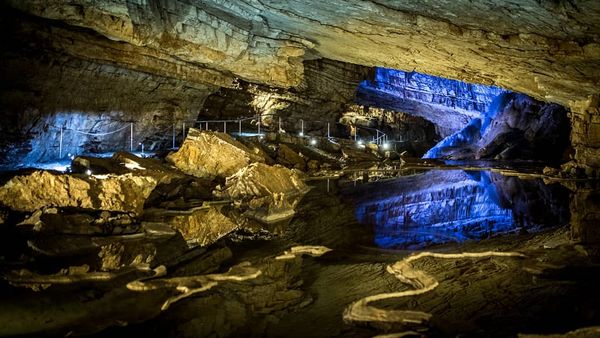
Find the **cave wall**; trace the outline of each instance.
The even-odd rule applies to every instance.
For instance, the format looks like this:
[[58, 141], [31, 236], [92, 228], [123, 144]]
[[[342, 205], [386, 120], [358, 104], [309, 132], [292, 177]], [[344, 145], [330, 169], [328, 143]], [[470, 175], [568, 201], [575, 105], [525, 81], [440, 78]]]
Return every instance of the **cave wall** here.
[[458, 160], [465, 159], [489, 159], [504, 160], [543, 161], [547, 163], [559, 164], [568, 161], [572, 156], [569, 141], [570, 128], [566, 109], [558, 104], [541, 102], [523, 94], [507, 92], [501, 94], [495, 98], [485, 115], [480, 118], [473, 119], [466, 127], [442, 140], [425, 154], [423, 158], [441, 158]]
[[474, 84], [413, 72], [382, 68], [376, 68], [374, 81], [364, 80], [357, 89], [355, 101], [363, 105], [380, 107], [422, 117], [434, 123], [440, 135], [445, 137], [462, 129], [474, 118], [480, 118], [484, 116], [495, 97], [507, 91], [498, 87]]
[[279, 118], [281, 117], [283, 130], [289, 132], [300, 132], [303, 120], [305, 134], [326, 135], [328, 122], [333, 136], [346, 132], [346, 127], [337, 124], [340, 117], [353, 103], [355, 92], [361, 81], [373, 78], [373, 68], [324, 59], [304, 61], [304, 78], [298, 86], [288, 89], [248, 83], [242, 83], [236, 88], [222, 88], [208, 97], [201, 112], [200, 119], [217, 117], [221, 119], [233, 119], [260, 114], [263, 128], [276, 131], [279, 126]]
[[[123, 0], [110, 1], [8, 0], [4, 4], [33, 15], [88, 29], [107, 38], [100, 45], [71, 39], [57, 47], [81, 57], [161, 76], [223, 87], [233, 87], [236, 78], [249, 82], [284, 88], [301, 86], [306, 70], [302, 60], [325, 58], [349, 63], [421, 72], [474, 83], [489, 84], [528, 94], [538, 99], [568, 106], [572, 112], [573, 129], [572, 140], [577, 150], [575, 158], [582, 163], [600, 165], [600, 129], [597, 94], [600, 77], [600, 3], [596, 1], [544, 1], [528, 0], [508, 3], [486, 0], [475, 3], [464, 1], [441, 2], [437, 1], [401, 2], [385, 0], [357, 1], [263, 1]], [[105, 53], [117, 45], [120, 53]]]
[[[60, 127], [63, 127], [63, 159], [70, 153], [97, 152], [130, 149], [130, 123], [134, 125], [134, 150], [140, 151], [140, 142], [144, 142], [147, 151], [172, 144], [172, 125], [176, 124], [179, 135], [181, 121], [194, 120], [206, 97], [218, 88], [213, 85], [172, 77], [158, 71], [152, 72], [138, 61], [138, 67], [126, 67], [115, 58], [126, 57], [130, 46], [107, 39], [90, 30], [69, 28], [59, 22], [53, 22], [9, 11], [3, 13], [0, 19], [1, 58], [0, 75], [3, 80], [0, 89], [1, 114], [4, 118], [0, 128], [0, 165], [10, 168], [35, 162], [59, 160]], [[124, 128], [122, 131], [109, 135], [93, 136], [82, 133], [104, 133]], [[139, 56], [130, 55], [131, 63]], [[188, 75], [192, 77], [198, 71], [194, 70]], [[80, 50], [89, 55], [81, 55]]]

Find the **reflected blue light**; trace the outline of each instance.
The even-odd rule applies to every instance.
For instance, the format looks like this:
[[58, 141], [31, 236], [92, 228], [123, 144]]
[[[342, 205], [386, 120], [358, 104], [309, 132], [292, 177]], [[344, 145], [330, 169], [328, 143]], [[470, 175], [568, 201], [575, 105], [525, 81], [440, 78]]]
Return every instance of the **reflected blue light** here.
[[[498, 233], [508, 232], [524, 225], [533, 226], [539, 219], [538, 215], [530, 213], [525, 216], [529, 222], [521, 222], [522, 213], [528, 210], [543, 210], [546, 215], [543, 221], [558, 224], [564, 217], [563, 211], [549, 210], [542, 206], [547, 202], [551, 205], [557, 204], [553, 200], [545, 201], [553, 195], [545, 191], [513, 191], [517, 185], [512, 177], [505, 182], [500, 174], [492, 180], [489, 172], [469, 172], [449, 170], [447, 171], [431, 171], [424, 174], [403, 177], [393, 181], [371, 184], [357, 195], [356, 217], [360, 223], [373, 226], [375, 244], [382, 248], [393, 248], [414, 249], [434, 244], [486, 238]], [[537, 182], [531, 182], [533, 188], [544, 189], [537, 186]], [[519, 194], [527, 197], [522, 200], [518, 199]], [[535, 199], [537, 193], [540, 197]]]

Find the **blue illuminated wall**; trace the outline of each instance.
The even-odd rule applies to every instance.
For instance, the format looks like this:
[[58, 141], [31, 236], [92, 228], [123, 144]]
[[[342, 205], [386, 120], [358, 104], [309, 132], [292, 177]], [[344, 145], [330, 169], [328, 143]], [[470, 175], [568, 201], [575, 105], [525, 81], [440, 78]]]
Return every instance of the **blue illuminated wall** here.
[[375, 76], [374, 81], [364, 80], [359, 87], [359, 91], [370, 90], [374, 90], [392, 95], [399, 98], [409, 99], [456, 108], [463, 109], [469, 111], [485, 112], [495, 97], [506, 91], [498, 87], [470, 83], [414, 72], [407, 72], [399, 70], [378, 67], [375, 71]]

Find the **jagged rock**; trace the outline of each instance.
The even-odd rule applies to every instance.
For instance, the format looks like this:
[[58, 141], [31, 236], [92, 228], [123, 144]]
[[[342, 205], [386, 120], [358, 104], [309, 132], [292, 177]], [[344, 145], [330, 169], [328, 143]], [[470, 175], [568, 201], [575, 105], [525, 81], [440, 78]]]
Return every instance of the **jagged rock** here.
[[188, 207], [191, 200], [199, 201], [211, 199], [211, 194], [214, 184], [208, 180], [194, 177], [186, 174], [179, 170], [157, 159], [149, 158], [142, 158], [130, 153], [122, 152], [117, 152], [110, 158], [80, 157], [75, 158], [72, 163], [72, 171], [85, 174], [88, 170], [93, 173], [105, 174], [106, 173], [122, 174], [131, 173], [137, 175], [142, 175], [154, 178], [157, 182], [157, 186], [148, 197], [145, 204], [146, 207], [161, 207], [184, 208]]
[[182, 146], [177, 152], [170, 154], [167, 158], [168, 161], [184, 172], [195, 177], [213, 179], [217, 177], [224, 177], [232, 175], [242, 168], [253, 162], [265, 162], [264, 158], [260, 157], [227, 134], [207, 131], [201, 131], [191, 128]]
[[255, 163], [241, 169], [234, 175], [227, 178], [224, 190], [222, 194], [223, 196], [244, 202], [248, 209], [244, 215], [268, 223], [290, 218], [294, 213], [294, 208], [300, 199], [309, 189], [306, 185], [294, 171], [278, 165], [271, 166], [261, 163]]
[[285, 144], [280, 144], [278, 148], [277, 155], [277, 160], [280, 164], [300, 170], [306, 170], [306, 159], [300, 154]]
[[558, 176], [560, 172], [558, 169], [551, 167], [546, 166], [543, 170], [543, 174], [547, 176]]
[[17, 225], [19, 228], [31, 230], [39, 233], [50, 234], [94, 235], [103, 235], [136, 233], [139, 229], [139, 224], [136, 224], [135, 214], [131, 213], [100, 211], [88, 210], [84, 213], [78, 210], [60, 209], [52, 207], [39, 209]]
[[259, 138], [255, 137], [241, 137], [237, 139], [237, 140], [249, 149], [255, 154], [265, 159], [265, 163], [269, 165], [275, 164], [275, 162], [271, 156], [275, 154], [265, 144], [261, 142]]
[[101, 176], [86, 176], [63, 174], [57, 174], [46, 171], [36, 171], [28, 175], [14, 177], [0, 188], [0, 203], [16, 211], [32, 212], [43, 207], [75, 207], [80, 208], [141, 213], [146, 199], [156, 185], [156, 180], [150, 177], [128, 174], [116, 176], [111, 175]]
[[229, 218], [221, 213], [216, 207], [209, 207], [207, 208], [200, 208], [194, 209], [188, 212], [180, 212], [180, 214], [171, 217], [167, 216], [166, 221], [181, 233], [183, 237], [188, 243], [192, 243], [201, 246], [205, 246], [209, 245], [238, 228], [238, 225]]
[[308, 188], [293, 171], [278, 165], [270, 166], [260, 163], [254, 163], [240, 170], [226, 179], [226, 188], [225, 192], [227, 196], [236, 199], [240, 199], [269, 196], [277, 194], [288, 193], [300, 193], [305, 192]]
[[462, 130], [444, 139], [426, 153], [424, 158], [477, 159], [523, 160], [540, 160], [554, 162], [559, 162], [564, 159], [569, 142], [569, 129], [566, 111], [563, 107], [538, 101], [522, 94], [510, 93], [504, 93], [496, 98], [483, 119], [474, 119]]

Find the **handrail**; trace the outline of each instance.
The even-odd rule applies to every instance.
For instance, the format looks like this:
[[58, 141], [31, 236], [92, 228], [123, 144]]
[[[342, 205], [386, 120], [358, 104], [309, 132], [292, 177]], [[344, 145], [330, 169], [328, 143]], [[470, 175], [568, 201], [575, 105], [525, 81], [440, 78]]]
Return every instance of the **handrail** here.
[[[227, 133], [227, 123], [238, 123], [237, 131], [231, 130], [228, 133], [236, 133], [241, 135], [243, 133], [242, 122], [256, 120], [257, 135], [262, 136], [261, 127], [261, 118], [267, 116], [279, 116], [276, 113], [266, 113], [232, 119], [208, 120], [180, 120], [181, 124], [181, 129], [177, 128], [177, 122], [173, 123], [169, 128], [159, 131], [160, 134], [165, 133], [169, 133], [168, 129], [172, 129], [172, 149], [176, 149], [176, 142], [177, 130], [181, 130], [184, 140], [186, 135], [186, 131], [192, 125], [199, 124], [199, 129], [202, 129], [202, 123], [207, 130], [209, 124], [219, 123], [223, 123], [223, 132]], [[60, 132], [59, 145], [59, 158], [63, 158], [63, 135], [65, 131], [70, 131], [79, 134], [93, 137], [110, 135], [130, 128], [129, 143], [129, 150], [133, 152], [134, 146], [134, 123], [114, 120], [107, 121], [116, 122], [127, 123], [127, 125], [112, 131], [102, 132], [91, 132], [69, 128], [62, 126], [59, 127], [51, 125], [49, 127]], [[355, 140], [359, 129], [375, 131], [376, 135], [371, 142], [375, 143], [379, 145], [388, 140], [388, 135], [379, 129], [365, 126], [356, 126]], [[331, 141], [337, 138], [331, 136], [330, 131], [331, 122], [316, 120], [305, 121], [304, 119], [297, 119], [287, 118], [286, 121], [291, 121], [300, 122], [301, 126], [300, 136], [304, 137], [304, 130], [305, 122], [316, 123], [327, 123], [327, 139]], [[278, 133], [285, 132], [282, 127], [283, 119], [279, 117], [279, 122]], [[333, 122], [338, 125], [349, 126], [339, 122]], [[143, 148], [143, 141], [139, 143]]]

